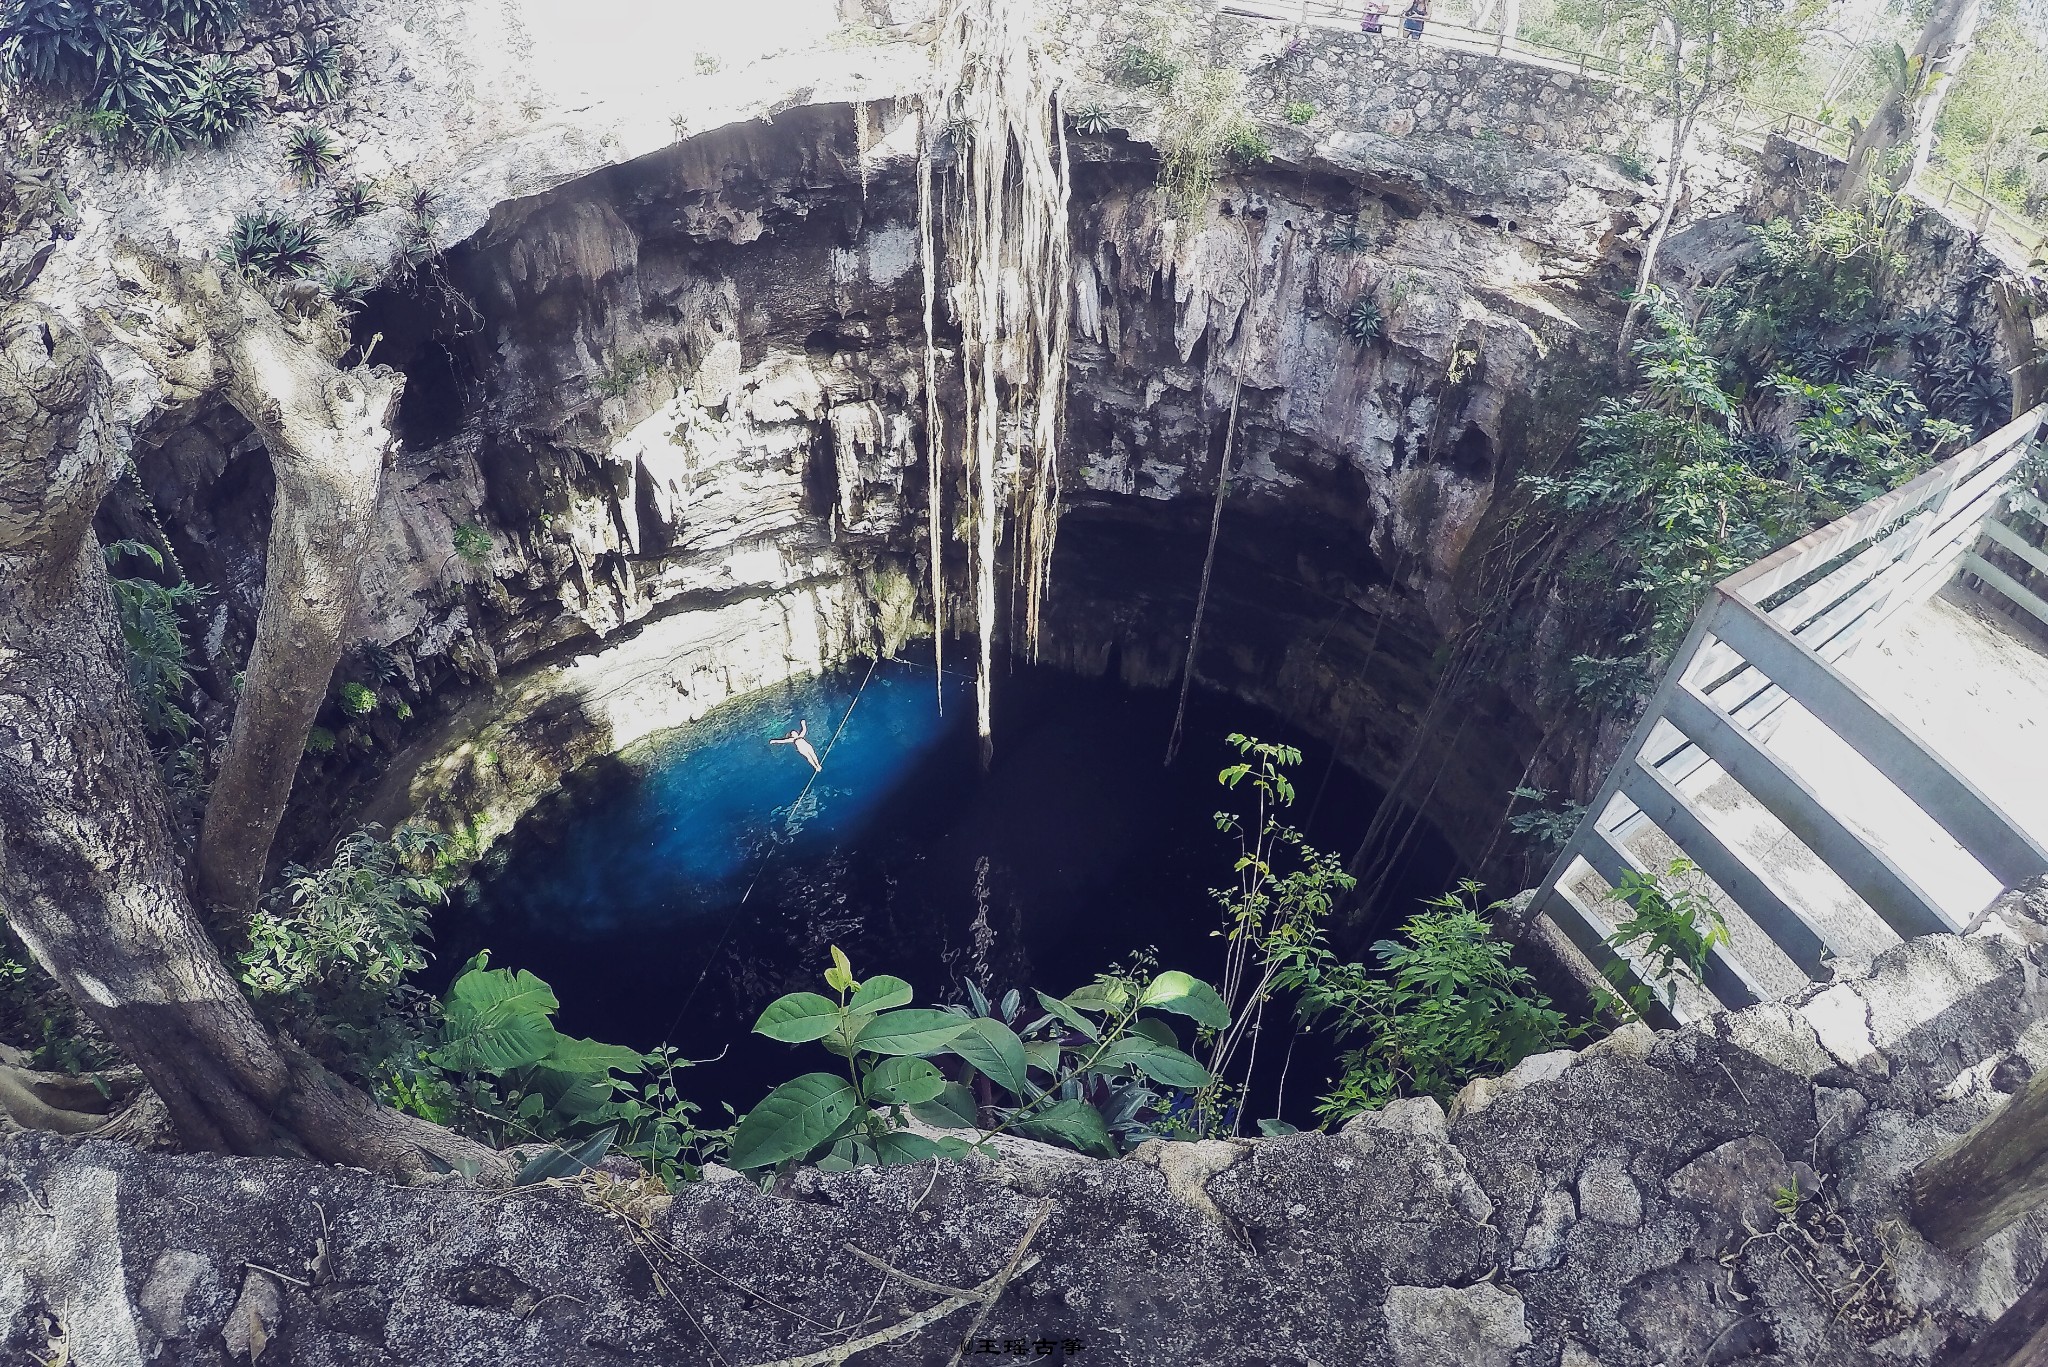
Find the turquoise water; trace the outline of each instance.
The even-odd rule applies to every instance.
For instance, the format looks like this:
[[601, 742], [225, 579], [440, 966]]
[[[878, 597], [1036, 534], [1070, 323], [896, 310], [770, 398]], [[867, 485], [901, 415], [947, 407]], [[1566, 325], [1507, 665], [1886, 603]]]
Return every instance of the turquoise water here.
[[[996, 762], [979, 771], [967, 680], [950, 678], [942, 716], [928, 662], [866, 663], [739, 700], [686, 727], [581, 770], [496, 849], [466, 904], [449, 908], [437, 928], [441, 975], [486, 945], [499, 965], [530, 968], [556, 987], [562, 1029], [647, 1048], [663, 1041], [718, 1063], [691, 1072], [692, 1094], [745, 1108], [802, 1060], [748, 1032], [763, 1005], [787, 990], [816, 989], [832, 944], [849, 953], [859, 974], [887, 971], [912, 981], [924, 1002], [961, 999], [961, 981], [1066, 993], [1121, 956], [1154, 946], [1161, 964], [1212, 977], [1221, 961], [1211, 887], [1231, 879], [1231, 848], [1214, 827], [1227, 732], [1240, 730], [1304, 747], [1296, 822], [1322, 847], [1349, 851], [1371, 818], [1378, 793], [1278, 721], [1236, 701], [1198, 694], [1191, 700], [1182, 755], [1171, 769], [1161, 764], [1175, 696], [1021, 666], [997, 679]], [[1382, 905], [1403, 912], [1456, 876], [1448, 850], [1424, 831]], [[825, 763], [817, 777], [791, 747], [768, 744], [803, 720]], [[1300, 1114], [1320, 1077], [1297, 1072], [1287, 1110]]]

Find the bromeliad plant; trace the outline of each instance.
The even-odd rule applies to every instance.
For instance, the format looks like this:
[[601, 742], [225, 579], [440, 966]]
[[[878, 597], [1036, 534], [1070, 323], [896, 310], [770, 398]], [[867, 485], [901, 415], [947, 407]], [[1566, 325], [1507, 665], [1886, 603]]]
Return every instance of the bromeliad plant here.
[[[755, 1031], [786, 1043], [817, 1042], [844, 1061], [843, 1072], [813, 1072], [783, 1084], [737, 1123], [729, 1160], [740, 1169], [772, 1169], [809, 1161], [826, 1170], [964, 1156], [996, 1133], [1007, 1131], [1105, 1157], [1156, 1133], [1145, 1113], [1165, 1114], [1155, 1087], [1192, 1093], [1211, 1084], [1210, 1074], [1185, 1051], [1166, 1015], [1184, 1016], [1205, 1032], [1226, 1028], [1230, 1018], [1214, 988], [1182, 972], [1151, 973], [1142, 958], [1061, 999], [1035, 993], [1045, 1014], [1018, 1028], [1022, 994], [1009, 993], [998, 1008], [974, 990], [968, 1008], [914, 1009], [912, 985], [891, 975], [856, 980], [846, 956], [834, 946], [825, 980], [834, 997], [802, 991], [779, 998], [763, 1012]], [[910, 1130], [910, 1117], [941, 1128], [979, 1130], [974, 1140], [951, 1134], [935, 1139]]]

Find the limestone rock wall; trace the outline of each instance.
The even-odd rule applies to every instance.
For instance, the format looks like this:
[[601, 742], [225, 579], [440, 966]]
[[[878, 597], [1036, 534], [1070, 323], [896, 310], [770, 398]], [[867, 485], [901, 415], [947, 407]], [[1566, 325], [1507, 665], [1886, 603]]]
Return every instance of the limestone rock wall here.
[[[1504, 1078], [1472, 1083], [1447, 1113], [1433, 1100], [1401, 1101], [1329, 1135], [1151, 1145], [1112, 1163], [1005, 1139], [993, 1159], [825, 1174], [800, 1169], [770, 1192], [725, 1174], [665, 1198], [607, 1175], [513, 1194], [390, 1187], [361, 1173], [286, 1161], [150, 1155], [108, 1143], [23, 1135], [0, 1144], [0, 1329], [6, 1351], [47, 1354], [57, 1337], [90, 1367], [260, 1360], [285, 1364], [783, 1362], [916, 1321], [873, 1360], [945, 1363], [978, 1308], [939, 1289], [980, 1287], [1021, 1253], [1019, 1269], [975, 1331], [992, 1354], [1044, 1352], [1093, 1364], [1191, 1362], [1247, 1367], [1343, 1362], [1386, 1367], [1643, 1367], [1661, 1363], [1921, 1364], [1980, 1333], [2048, 1263], [2048, 1215], [2037, 1211], [1960, 1259], [1927, 1246], [1900, 1213], [1904, 1175], [1982, 1118], [2048, 1060], [2041, 996], [2048, 898], [2012, 896], [1985, 935], [1928, 937], [1887, 951], [1867, 975], [1660, 1035], [1633, 1026], [1585, 1050], [1532, 1057]], [[894, 1278], [854, 1249], [921, 1281]]]

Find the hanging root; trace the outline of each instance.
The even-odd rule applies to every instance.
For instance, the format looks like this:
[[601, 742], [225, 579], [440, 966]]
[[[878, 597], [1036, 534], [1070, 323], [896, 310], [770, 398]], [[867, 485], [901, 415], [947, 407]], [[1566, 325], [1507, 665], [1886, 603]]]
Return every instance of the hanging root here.
[[[925, 102], [920, 158], [920, 222], [925, 284], [925, 360], [930, 553], [935, 637], [943, 616], [942, 462], [948, 445], [942, 424], [936, 334], [940, 246], [948, 267], [947, 311], [960, 333], [961, 450], [972, 535], [970, 565], [978, 642], [977, 717], [984, 765], [992, 753], [991, 693], [996, 594], [997, 525], [1006, 500], [1016, 528], [1016, 576], [1025, 599], [1021, 643], [1034, 658], [1059, 506], [1057, 451], [1064, 405], [1071, 291], [1068, 228], [1070, 173], [1055, 78], [1037, 40], [1029, 0], [949, 0], [936, 40], [934, 89]], [[1008, 490], [998, 487], [1002, 454], [1015, 454], [1016, 472]]]
[[1230, 467], [1243, 381], [1237, 380], [1234, 385], [1222, 453], [1205, 557], [1201, 574], [1175, 718], [1163, 762], [1170, 767], [1176, 757], [1182, 741], [1185, 714], [1211, 579], [1223, 508], [1229, 487]]

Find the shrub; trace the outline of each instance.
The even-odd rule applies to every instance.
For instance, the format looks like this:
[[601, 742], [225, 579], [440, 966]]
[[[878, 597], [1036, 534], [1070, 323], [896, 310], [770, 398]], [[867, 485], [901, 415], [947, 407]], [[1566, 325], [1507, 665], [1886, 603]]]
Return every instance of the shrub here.
[[221, 253], [224, 260], [242, 270], [275, 279], [310, 277], [318, 270], [321, 241], [316, 231], [307, 223], [268, 212], [240, 214]]
[[317, 725], [310, 728], [305, 745], [305, 752], [309, 755], [318, 757], [330, 754], [336, 749], [337, 738], [334, 733], [326, 728]]
[[1376, 943], [1377, 973], [1355, 964], [1341, 966], [1305, 993], [1300, 1010], [1305, 1021], [1328, 1020], [1341, 1040], [1363, 1035], [1366, 1043], [1342, 1055], [1342, 1074], [1315, 1110], [1328, 1125], [1403, 1096], [1429, 1095], [1447, 1104], [1470, 1078], [1502, 1072], [1530, 1054], [1555, 1047], [1579, 1034], [1534, 986], [1527, 970], [1510, 962], [1510, 945], [1498, 939], [1477, 904], [1481, 886], [1467, 879], [1453, 891], [1432, 900], [1403, 926], [1401, 939]]
[[369, 687], [357, 682], [346, 682], [341, 685], [337, 692], [337, 700], [343, 711], [353, 716], [367, 715], [377, 707], [377, 696]]
[[[149, 578], [110, 578], [117, 609], [130, 687], [142, 712], [145, 729], [157, 740], [181, 740], [190, 734], [195, 719], [181, 705], [193, 682], [181, 614], [202, 602], [202, 590], [188, 582], [167, 587]], [[125, 539], [104, 547], [110, 569], [127, 555], [145, 559], [161, 571], [164, 561], [154, 547]]]
[[489, 566], [493, 553], [493, 540], [488, 530], [480, 524], [473, 522], [465, 522], [454, 528], [453, 541], [456, 554], [469, 565], [478, 568]]
[[1142, 87], [1170, 87], [1182, 76], [1183, 68], [1179, 61], [1141, 45], [1132, 45], [1125, 48], [1118, 61], [1115, 71], [1117, 78], [1127, 84]]
[[1318, 111], [1313, 103], [1302, 101], [1290, 101], [1283, 107], [1283, 116], [1289, 124], [1297, 126], [1305, 125], [1312, 121]]
[[916, 1009], [912, 985], [891, 975], [855, 980], [846, 956], [835, 947], [825, 981], [835, 998], [802, 991], [779, 998], [762, 1013], [755, 1032], [789, 1043], [816, 1042], [846, 1062], [845, 1072], [811, 1072], [776, 1088], [733, 1129], [730, 1161], [741, 1169], [780, 1168], [806, 1161], [827, 1169], [964, 1156], [977, 1146], [952, 1135], [935, 1141], [909, 1131], [907, 1115], [947, 1128], [978, 1128], [985, 1112], [993, 1133], [1006, 1130], [1105, 1157], [1117, 1156], [1117, 1135], [1148, 1137], [1158, 1131], [1143, 1116], [1157, 1101], [1152, 1084], [1186, 1092], [1209, 1086], [1210, 1076], [1179, 1044], [1168, 1015], [1185, 1017], [1210, 1030], [1230, 1021], [1216, 990], [1184, 973], [1151, 974], [1147, 966], [1107, 974], [1062, 1000], [1036, 993], [1043, 1016], [1017, 1027], [1020, 994], [1007, 995], [999, 1012], [974, 988], [971, 1009]]
[[302, 185], [311, 185], [321, 180], [339, 162], [340, 153], [331, 135], [315, 125], [301, 125], [288, 136], [284, 155], [287, 167]]
[[[1615, 950], [1632, 950], [1654, 978], [1667, 981], [1681, 965], [1695, 980], [1702, 978], [1713, 947], [1729, 943], [1725, 919], [1701, 885], [1699, 870], [1686, 859], [1678, 858], [1661, 875], [1629, 870], [1610, 892], [1607, 899], [1627, 907], [1628, 915], [1606, 940]], [[1608, 977], [1618, 983], [1628, 981], [1628, 968], [1618, 958], [1607, 966]], [[1675, 984], [1666, 983], [1667, 1002], [1675, 997]]]
[[1241, 117], [1231, 125], [1224, 138], [1221, 149], [1229, 159], [1241, 166], [1248, 166], [1269, 161], [1272, 155], [1272, 148], [1269, 140], [1247, 119]]
[[[1508, 817], [1506, 825], [1511, 832], [1526, 839], [1537, 853], [1549, 855], [1561, 850], [1576, 832], [1585, 812], [1585, 805], [1567, 800], [1557, 810], [1541, 805]], [[1522, 786], [1511, 791], [1513, 799], [1546, 804], [1553, 795], [1544, 789]]]
[[253, 121], [262, 108], [263, 92], [260, 79], [254, 70], [216, 55], [200, 59], [190, 98], [176, 121], [190, 142], [222, 143], [235, 131]]
[[1343, 326], [1346, 334], [1353, 342], [1362, 348], [1369, 346], [1383, 335], [1385, 327], [1384, 316], [1377, 302], [1370, 294], [1358, 296], [1346, 313]]

